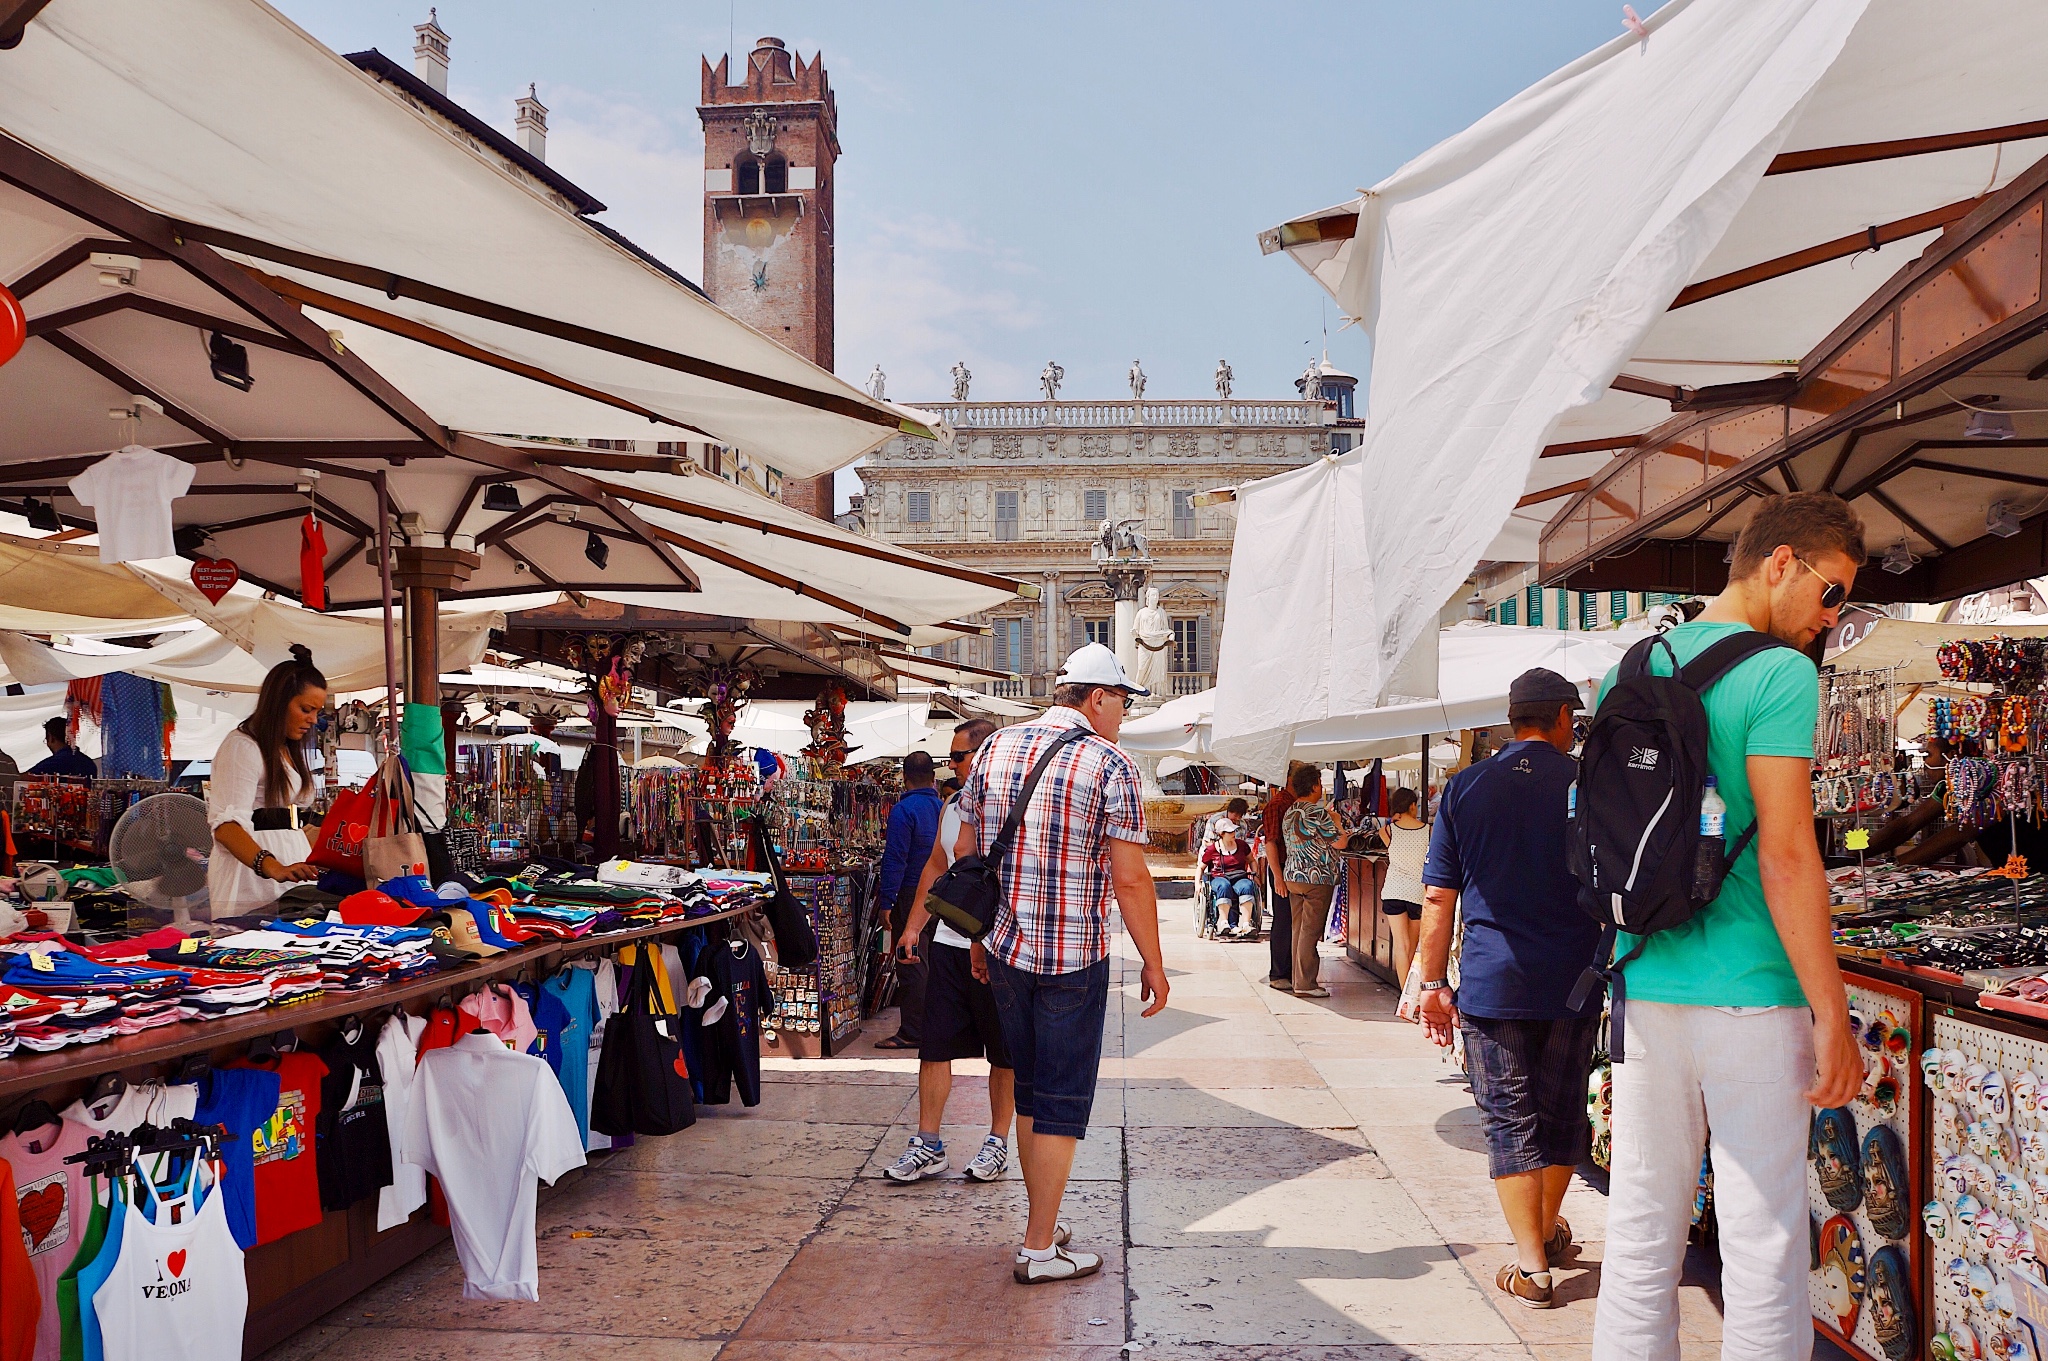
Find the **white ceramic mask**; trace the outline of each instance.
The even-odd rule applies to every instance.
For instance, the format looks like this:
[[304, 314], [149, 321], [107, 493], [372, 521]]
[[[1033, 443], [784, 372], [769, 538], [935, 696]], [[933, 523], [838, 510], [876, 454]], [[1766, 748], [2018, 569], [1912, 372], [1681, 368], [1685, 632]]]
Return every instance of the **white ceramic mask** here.
[[2039, 1092], [2037, 1075], [2032, 1070], [2022, 1069], [2013, 1075], [2010, 1084], [2010, 1099], [2016, 1118], [2030, 1118], [2036, 1111]]
[[1972, 1229], [1983, 1211], [1982, 1204], [1974, 1194], [1966, 1193], [1957, 1198], [1954, 1210], [1954, 1218], [1965, 1229]]
[[2010, 1121], [2010, 1111], [2007, 1079], [2001, 1070], [1991, 1069], [1984, 1076], [1980, 1090], [1981, 1109], [1987, 1117], [2002, 1124]]
[[1983, 1062], [1973, 1062], [1968, 1065], [1964, 1071], [1962, 1082], [1964, 1102], [1970, 1108], [1981, 1113], [1985, 1081], [1992, 1070]]
[[1944, 1089], [1941, 1070], [1942, 1054], [1939, 1049], [1930, 1048], [1923, 1051], [1919, 1057], [1919, 1064], [1925, 1084], [1931, 1091], [1940, 1092]]
[[1969, 1268], [1969, 1288], [1972, 1299], [1981, 1307], [1989, 1308], [1989, 1298], [1996, 1287], [1996, 1278], [1989, 1267], [1981, 1263], [1973, 1263]]
[[1930, 1200], [1923, 1207], [1922, 1216], [1927, 1235], [1930, 1240], [1938, 1243], [1946, 1240], [1949, 1236], [1950, 1218], [1947, 1208], [1940, 1200]]
[[1967, 1059], [1960, 1050], [1951, 1048], [1942, 1051], [1942, 1070], [1944, 1090], [1953, 1098], [1960, 1101], [1962, 1093], [1962, 1074], [1967, 1065]]

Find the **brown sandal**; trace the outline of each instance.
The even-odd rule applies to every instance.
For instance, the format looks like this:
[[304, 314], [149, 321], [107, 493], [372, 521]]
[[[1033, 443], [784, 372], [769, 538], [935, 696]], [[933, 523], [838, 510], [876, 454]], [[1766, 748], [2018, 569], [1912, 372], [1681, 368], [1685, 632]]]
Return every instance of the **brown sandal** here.
[[903, 1050], [915, 1050], [919, 1048], [921, 1043], [907, 1040], [899, 1035], [886, 1038], [877, 1042], [874, 1047], [878, 1050], [898, 1051]]
[[1574, 1249], [1572, 1230], [1567, 1220], [1560, 1216], [1556, 1219], [1552, 1232], [1544, 1244], [1546, 1259], [1550, 1265], [1555, 1266], [1569, 1253]]

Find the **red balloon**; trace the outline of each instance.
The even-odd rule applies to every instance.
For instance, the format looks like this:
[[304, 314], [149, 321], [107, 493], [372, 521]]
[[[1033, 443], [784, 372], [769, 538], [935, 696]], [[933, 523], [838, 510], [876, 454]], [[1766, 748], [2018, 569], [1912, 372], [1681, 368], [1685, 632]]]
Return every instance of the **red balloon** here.
[[4, 365], [19, 353], [27, 337], [27, 319], [19, 302], [4, 285], [0, 285], [0, 365]]

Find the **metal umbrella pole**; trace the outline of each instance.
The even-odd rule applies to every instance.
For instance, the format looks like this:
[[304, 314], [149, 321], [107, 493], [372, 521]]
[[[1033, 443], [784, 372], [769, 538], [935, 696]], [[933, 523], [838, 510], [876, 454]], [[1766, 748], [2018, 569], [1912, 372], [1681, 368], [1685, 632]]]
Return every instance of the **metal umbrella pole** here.
[[376, 472], [378, 565], [382, 606], [384, 663], [387, 687], [386, 755], [398, 750], [398, 710], [399, 698], [391, 570], [390, 505], [386, 470], [381, 468]]

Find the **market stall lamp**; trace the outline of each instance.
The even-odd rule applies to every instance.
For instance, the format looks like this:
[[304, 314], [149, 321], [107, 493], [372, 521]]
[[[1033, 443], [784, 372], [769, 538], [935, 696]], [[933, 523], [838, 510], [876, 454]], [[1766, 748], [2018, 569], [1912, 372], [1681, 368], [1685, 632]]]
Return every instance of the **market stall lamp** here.
[[[2010, 538], [2020, 533], [2021, 526], [2017, 516], [2013, 514], [2006, 501], [1999, 500], [1992, 503], [1987, 512], [1986, 521], [1986, 533], [2002, 538]], [[2010, 417], [2004, 418], [2010, 426]]]
[[24, 500], [24, 513], [30, 528], [46, 532], [57, 532], [63, 530], [63, 524], [52, 503], [29, 497]]
[[1902, 575], [1910, 571], [1919, 560], [1911, 551], [1906, 539], [1902, 538], [1886, 549], [1881, 565], [1884, 571], [1896, 575]]
[[253, 389], [254, 380], [250, 370], [248, 351], [245, 346], [218, 332], [212, 332], [208, 339], [208, 352], [212, 375], [216, 380], [243, 392]]
[[608, 543], [593, 529], [589, 532], [584, 550], [584, 556], [600, 571], [606, 570], [609, 554]]
[[487, 511], [498, 512], [515, 512], [522, 509], [522, 503], [515, 488], [508, 482], [491, 483], [485, 490], [482, 502], [482, 508]]
[[2011, 414], [1993, 410], [1974, 410], [1966, 423], [1964, 438], [1974, 440], [2003, 441], [2016, 439], [2017, 433]]

